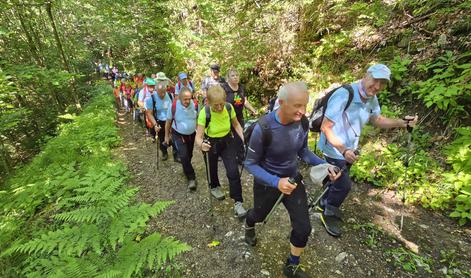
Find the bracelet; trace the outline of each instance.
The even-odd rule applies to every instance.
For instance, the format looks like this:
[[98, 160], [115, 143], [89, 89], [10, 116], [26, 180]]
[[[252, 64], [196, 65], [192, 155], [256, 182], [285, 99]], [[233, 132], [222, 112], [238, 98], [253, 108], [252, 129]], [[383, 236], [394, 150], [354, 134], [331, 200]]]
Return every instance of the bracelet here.
[[345, 153], [350, 149], [346, 149], [342, 152], [342, 156], [346, 157], [345, 156]]

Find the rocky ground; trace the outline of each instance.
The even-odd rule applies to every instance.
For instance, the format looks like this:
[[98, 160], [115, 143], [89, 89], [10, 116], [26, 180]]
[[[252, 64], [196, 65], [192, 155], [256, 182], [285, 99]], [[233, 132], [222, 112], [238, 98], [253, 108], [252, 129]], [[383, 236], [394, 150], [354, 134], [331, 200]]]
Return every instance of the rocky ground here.
[[[167, 161], [160, 161], [156, 170], [156, 144], [152, 144], [149, 139], [146, 144], [143, 127], [134, 126], [129, 115], [119, 114], [118, 125], [124, 142], [117, 152], [128, 165], [132, 185], [140, 188], [138, 200], [151, 203], [160, 200], [175, 200], [174, 204], [150, 222], [149, 230], [172, 236], [192, 246], [192, 250], [178, 257], [174, 265], [174, 272], [157, 276], [179, 277], [283, 277], [281, 268], [289, 252], [288, 236], [290, 229], [288, 214], [282, 205], [278, 207], [273, 216], [263, 229], [263, 234], [258, 234], [258, 245], [252, 248], [243, 242], [243, 222], [233, 216], [233, 202], [228, 196], [228, 184], [223, 166], [220, 162], [220, 179], [227, 197], [224, 201], [213, 200], [214, 218], [209, 213], [209, 195], [202, 153], [195, 149], [193, 163], [197, 175], [198, 189], [194, 192], [188, 191], [181, 166], [171, 158]], [[453, 221], [440, 214], [415, 207], [404, 208], [392, 191], [383, 191], [365, 184], [356, 184], [344, 205], [344, 234], [339, 238], [333, 238], [326, 233], [320, 223], [316, 213], [312, 213], [311, 218], [313, 229], [308, 246], [301, 259], [305, 269], [312, 277], [448, 277], [471, 277], [471, 228], [460, 227]], [[245, 206], [250, 207], [253, 202], [252, 187], [252, 177], [244, 170], [242, 177]], [[400, 214], [404, 214], [403, 230], [399, 232]], [[207, 246], [214, 241], [220, 242], [218, 246]], [[317, 193], [311, 187], [312, 194]]]

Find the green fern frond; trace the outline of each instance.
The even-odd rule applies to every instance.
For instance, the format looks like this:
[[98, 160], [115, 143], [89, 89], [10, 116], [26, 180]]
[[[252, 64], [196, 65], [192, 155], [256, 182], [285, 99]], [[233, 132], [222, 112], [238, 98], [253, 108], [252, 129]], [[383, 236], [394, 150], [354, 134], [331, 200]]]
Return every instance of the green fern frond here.
[[144, 203], [139, 205], [129, 207], [121, 212], [113, 220], [109, 226], [109, 234], [108, 241], [111, 247], [115, 250], [117, 243], [122, 243], [126, 235], [131, 234], [140, 233], [144, 231], [148, 220], [152, 217], [154, 217], [161, 212], [170, 205], [174, 203], [173, 201], [158, 201], [152, 206]]
[[96, 254], [101, 254], [103, 248], [101, 230], [95, 225], [81, 225], [80, 227], [76, 226], [71, 228], [67, 226], [63, 229], [42, 234], [40, 238], [37, 238], [24, 243], [19, 243], [15, 244], [5, 252], [5, 256], [14, 253], [20, 253], [32, 255], [47, 254], [51, 254], [57, 249], [58, 254], [70, 256], [75, 255], [80, 256], [86, 249], [93, 250]]
[[123, 277], [131, 277], [135, 274], [140, 272], [145, 267], [151, 269], [162, 266], [165, 263], [172, 259], [177, 255], [183, 252], [189, 251], [192, 248], [188, 245], [180, 242], [171, 237], [163, 238], [159, 233], [155, 233], [142, 240], [138, 243], [130, 240], [126, 241], [122, 248], [117, 252], [117, 263], [113, 269], [120, 271], [123, 275]]

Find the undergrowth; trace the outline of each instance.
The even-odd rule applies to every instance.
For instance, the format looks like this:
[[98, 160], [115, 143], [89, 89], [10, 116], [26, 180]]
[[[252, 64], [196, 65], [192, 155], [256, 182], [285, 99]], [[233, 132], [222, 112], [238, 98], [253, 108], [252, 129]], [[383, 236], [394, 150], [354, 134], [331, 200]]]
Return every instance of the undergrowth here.
[[146, 231], [147, 221], [161, 212], [173, 202], [159, 201], [153, 204], [139, 203], [135, 201], [137, 189], [128, 187], [126, 177], [124, 164], [112, 158], [111, 149], [121, 143], [114, 122], [115, 116], [110, 91], [107, 87], [99, 86], [93, 90], [94, 97], [82, 114], [71, 123], [63, 126], [60, 135], [50, 140], [39, 155], [28, 165], [19, 170], [7, 183], [8, 187], [1, 191], [0, 236], [0, 277], [141, 277], [144, 271], [165, 271], [175, 256], [191, 248], [171, 237], [165, 237], [156, 232], [150, 234]]

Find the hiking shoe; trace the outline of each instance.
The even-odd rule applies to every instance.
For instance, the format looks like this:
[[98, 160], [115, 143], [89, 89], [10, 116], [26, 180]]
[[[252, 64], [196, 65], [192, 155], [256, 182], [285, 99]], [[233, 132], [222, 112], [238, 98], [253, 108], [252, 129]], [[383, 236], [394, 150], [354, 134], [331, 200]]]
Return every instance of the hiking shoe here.
[[166, 161], [168, 158], [168, 154], [167, 153], [163, 153], [162, 156], [162, 161]]
[[181, 163], [181, 160], [178, 155], [174, 155], [173, 158], [174, 158], [174, 162]]
[[193, 178], [193, 180], [189, 180], [188, 183], [188, 189], [191, 190], [195, 190], [196, 188], [196, 182]]
[[328, 234], [334, 237], [339, 237], [341, 234], [340, 224], [341, 220], [338, 216], [334, 215], [326, 215], [326, 211], [323, 211], [320, 216], [320, 219]]
[[220, 186], [213, 188], [211, 188], [211, 194], [215, 199], [220, 200], [224, 200], [225, 198], [224, 194], [223, 193], [220, 188]]
[[302, 269], [299, 264], [297, 265], [293, 264], [289, 264], [288, 261], [283, 268], [283, 272], [286, 277], [291, 278], [309, 278], [310, 276], [305, 272]]
[[251, 246], [255, 246], [257, 242], [256, 234], [255, 229], [255, 227], [248, 227], [245, 223], [244, 227], [245, 231], [245, 238], [244, 238], [246, 243]]
[[247, 212], [243, 206], [242, 202], [237, 201], [234, 205], [234, 210], [235, 216], [239, 217], [237, 218], [242, 218], [246, 216], [247, 214]]

